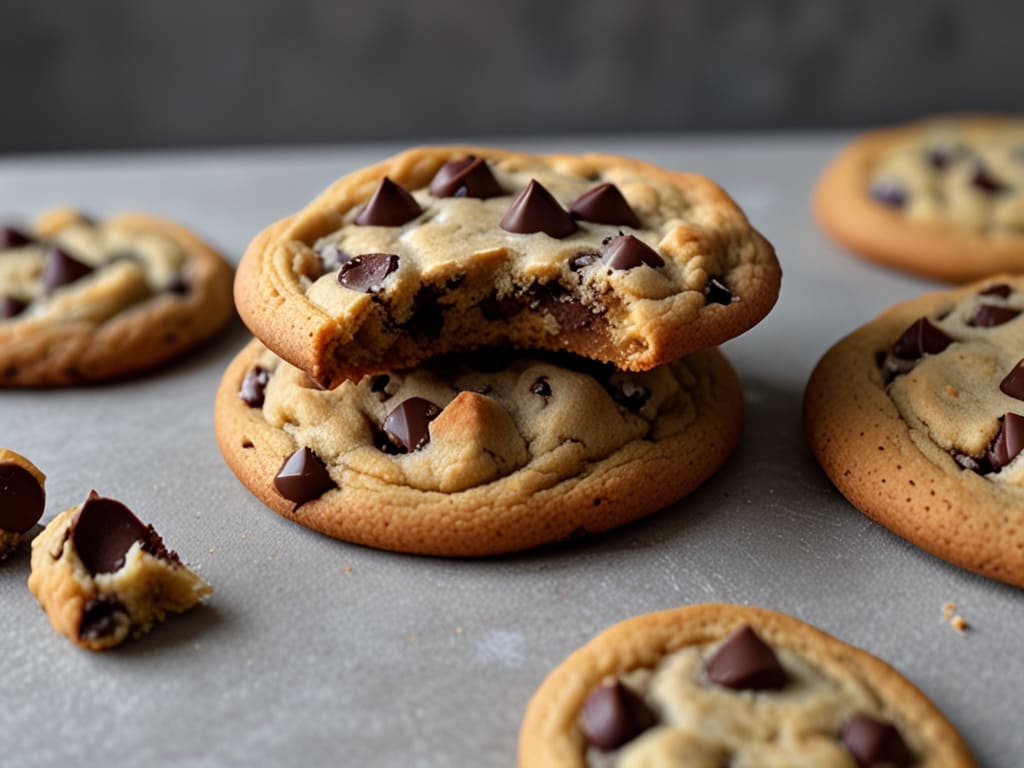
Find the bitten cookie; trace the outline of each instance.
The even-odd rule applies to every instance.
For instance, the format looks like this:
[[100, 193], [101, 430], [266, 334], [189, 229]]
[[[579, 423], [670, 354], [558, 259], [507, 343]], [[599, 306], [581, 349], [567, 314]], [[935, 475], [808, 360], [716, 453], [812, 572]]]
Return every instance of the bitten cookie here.
[[281, 357], [328, 387], [362, 375], [409, 367], [435, 354], [495, 346], [568, 351], [630, 370], [646, 370], [726, 340], [750, 328], [768, 312], [777, 298], [781, 273], [773, 250], [721, 188], [702, 176], [667, 171], [643, 162], [608, 156], [534, 156], [489, 148], [436, 147], [414, 149], [342, 178], [300, 212], [266, 229], [251, 243], [240, 264], [234, 291], [240, 314], [255, 336]]
[[269, 507], [288, 518], [333, 537], [379, 548], [421, 554], [475, 556], [520, 550], [578, 534], [603, 531], [650, 514], [689, 493], [709, 477], [736, 447], [742, 424], [742, 398], [735, 372], [716, 349], [643, 373], [623, 373], [575, 356], [479, 351], [472, 355], [434, 359], [418, 368], [373, 376], [327, 391], [254, 341], [232, 362], [224, 376], [216, 399], [215, 426], [223, 456], [240, 480]]
[[30, 461], [16, 452], [0, 447], [0, 560], [6, 558], [20, 543], [24, 534], [33, 528], [42, 516], [45, 506], [45, 475]]
[[787, 615], [746, 606], [706, 604], [642, 615], [613, 626], [576, 651], [547, 677], [528, 705], [520, 733], [519, 764], [523, 768], [553, 768], [669, 766], [755, 768], [963, 768], [976, 765], [961, 737], [924, 694], [884, 662]]
[[1024, 277], [1000, 276], [954, 290], [930, 294], [895, 306], [833, 346], [818, 364], [809, 381], [804, 400], [805, 429], [811, 449], [834, 484], [855, 507], [903, 537], [949, 562], [1024, 588], [1024, 460], [1020, 457], [1024, 436]]
[[84, 503], [58, 514], [32, 543], [31, 570], [28, 586], [46, 612], [54, 628], [77, 644], [90, 650], [105, 650], [120, 644], [131, 635], [137, 637], [146, 633], [169, 612], [185, 612], [213, 590], [210, 585], [186, 567], [175, 552], [168, 550], [153, 527], [144, 524], [121, 502], [98, 496], [94, 491]]
[[869, 260], [930, 277], [955, 282], [964, 282], [1003, 271], [1024, 272], [1024, 120], [994, 116], [962, 116], [930, 119], [868, 133], [844, 149], [824, 171], [814, 195], [814, 210], [822, 227], [845, 246]]
[[32, 233], [9, 227], [0, 228], [0, 386], [68, 386], [119, 378], [149, 370], [185, 352], [223, 327], [232, 315], [232, 267], [195, 235], [177, 224], [142, 214], [126, 214], [95, 223], [72, 210], [58, 209], [43, 215]]

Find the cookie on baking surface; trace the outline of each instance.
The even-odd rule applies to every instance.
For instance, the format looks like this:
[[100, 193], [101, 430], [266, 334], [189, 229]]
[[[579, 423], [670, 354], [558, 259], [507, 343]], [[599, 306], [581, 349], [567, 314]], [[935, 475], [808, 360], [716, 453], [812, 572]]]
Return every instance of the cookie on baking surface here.
[[232, 267], [195, 235], [177, 224], [142, 214], [124, 214], [97, 223], [68, 208], [46, 212], [31, 232], [10, 227], [0, 228], [0, 386], [68, 386], [124, 377], [149, 370], [185, 352], [223, 327], [234, 313], [231, 292]]
[[708, 350], [644, 373], [627, 373], [570, 355], [478, 351], [471, 355], [436, 358], [414, 369], [375, 375], [326, 391], [254, 340], [235, 358], [224, 375], [216, 400], [215, 426], [222, 453], [235, 474], [262, 502], [286, 517], [328, 535], [364, 545], [411, 553], [464, 556], [487, 555], [524, 549], [582, 533], [600, 532], [639, 518], [676, 501], [705, 481], [734, 450], [741, 432], [743, 403], [736, 374], [718, 350]]
[[954, 564], [1024, 588], [1024, 421], [1024, 277], [1003, 275], [945, 292], [934, 293], [894, 306], [832, 347], [818, 364], [809, 381], [804, 400], [805, 430], [813, 453], [837, 488], [861, 511], [918, 546]]
[[608, 156], [534, 156], [489, 148], [439, 147], [410, 150], [339, 180], [302, 211], [266, 229], [250, 245], [241, 261], [234, 292], [242, 319], [269, 348], [325, 386], [415, 364], [435, 354], [496, 346], [567, 351], [631, 370], [646, 370], [731, 338], [760, 321], [777, 299], [781, 273], [773, 250], [724, 191], [704, 177], [664, 170], [643, 162]]
[[642, 766], [691, 766], [695, 768], [930, 768], [963, 768], [976, 765], [961, 737], [924, 694], [884, 662], [794, 618], [776, 612], [737, 605], [704, 604], [638, 616], [611, 627], [572, 654], [546, 678], [529, 703], [520, 733], [519, 764], [523, 768], [638, 768]]
[[33, 463], [23, 456], [6, 448], [0, 448], [0, 561], [8, 556], [20, 543], [25, 533], [31, 530], [42, 516], [45, 506], [45, 476]]
[[1024, 120], [1009, 117], [964, 115], [930, 119], [868, 133], [850, 144], [831, 162], [819, 181], [814, 198], [815, 214], [826, 231], [855, 253], [879, 263], [942, 280], [964, 282], [1000, 272], [1024, 272]]
[[90, 650], [105, 650], [120, 644], [130, 636], [142, 636], [170, 612], [185, 612], [213, 590], [210, 585], [187, 568], [174, 551], [168, 550], [152, 525], [144, 525], [123, 503], [92, 493], [84, 503], [58, 514], [32, 543], [31, 570], [28, 586], [46, 612], [54, 628], [77, 644]]

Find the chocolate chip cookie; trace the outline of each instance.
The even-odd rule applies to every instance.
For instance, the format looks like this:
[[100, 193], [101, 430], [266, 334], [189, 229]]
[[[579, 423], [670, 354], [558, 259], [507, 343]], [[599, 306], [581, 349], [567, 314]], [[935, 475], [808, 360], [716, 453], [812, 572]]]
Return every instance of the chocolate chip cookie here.
[[253, 340], [235, 359], [224, 375], [216, 400], [215, 426], [222, 453], [235, 474], [264, 503], [287, 518], [334, 537], [379, 548], [422, 554], [476, 556], [519, 550], [579, 534], [603, 531], [642, 517], [678, 500], [706, 480], [736, 447], [742, 425], [742, 397], [734, 371], [718, 350], [704, 351], [647, 372], [630, 373], [570, 355], [538, 352], [486, 351], [434, 358], [418, 367], [374, 375], [327, 390]]
[[410, 367], [433, 355], [496, 346], [567, 351], [635, 371], [646, 370], [727, 340], [751, 327], [769, 311], [777, 297], [781, 275], [774, 251], [724, 191], [702, 176], [667, 171], [639, 161], [599, 155], [540, 157], [488, 148], [440, 147], [413, 149], [342, 178], [300, 212], [266, 229], [250, 244], [239, 267], [234, 291], [242, 319], [269, 348], [328, 388], [363, 375]]
[[168, 549], [152, 525], [143, 524], [123, 503], [92, 493], [82, 505], [60, 512], [32, 543], [31, 570], [28, 586], [46, 612], [54, 628], [77, 644], [90, 650], [105, 650], [120, 644], [130, 636], [142, 636], [170, 612], [185, 612], [213, 590], [210, 585], [186, 567], [175, 552]]
[[97, 223], [72, 210], [62, 209], [44, 213], [34, 229], [0, 227], [0, 386], [68, 386], [125, 377], [157, 367], [203, 341], [225, 325], [233, 313], [231, 290], [232, 269], [218, 254], [189, 230], [164, 220], [140, 214], [119, 215]]
[[965, 282], [1003, 271], [1024, 272], [1024, 120], [995, 116], [962, 116], [930, 119], [869, 133], [852, 143], [835, 158], [821, 177], [814, 198], [814, 210], [823, 228], [855, 253], [879, 263], [947, 281]]
[[529, 703], [520, 733], [519, 764], [523, 768], [552, 768], [671, 766], [758, 768], [846, 768], [967, 767], [976, 765], [961, 737], [925, 695], [886, 663], [807, 624], [777, 612], [743, 606], [706, 604], [684, 607], [635, 617], [609, 628], [575, 652], [548, 676]]
[[812, 451], [834, 484], [855, 507], [903, 537], [951, 563], [1024, 588], [1024, 459], [1020, 458], [1024, 434], [1024, 277], [1001, 275], [954, 290], [934, 293], [894, 306], [832, 347], [818, 364], [809, 381], [804, 400], [805, 429]]
[[8, 556], [20, 543], [24, 534], [31, 530], [42, 516], [45, 506], [45, 475], [28, 459], [9, 449], [0, 448], [0, 561]]

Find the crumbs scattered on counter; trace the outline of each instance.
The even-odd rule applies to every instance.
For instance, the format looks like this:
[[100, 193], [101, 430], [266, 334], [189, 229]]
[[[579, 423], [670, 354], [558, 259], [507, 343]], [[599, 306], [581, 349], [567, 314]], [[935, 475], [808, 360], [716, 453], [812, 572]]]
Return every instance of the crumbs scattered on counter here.
[[951, 602], [947, 602], [942, 605], [943, 620], [959, 633], [963, 633], [971, 627], [958, 611], [957, 603]]
[[346, 574], [350, 574], [352, 573], [352, 569], [351, 565], [347, 564], [345, 564], [343, 568], [344, 573]]

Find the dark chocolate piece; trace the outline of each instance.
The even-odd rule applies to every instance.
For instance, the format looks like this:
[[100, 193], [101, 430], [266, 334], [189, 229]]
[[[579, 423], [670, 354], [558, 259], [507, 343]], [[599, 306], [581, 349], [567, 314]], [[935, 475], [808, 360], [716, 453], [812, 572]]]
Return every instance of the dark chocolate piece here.
[[899, 358], [906, 360], [916, 360], [926, 354], [938, 354], [947, 348], [954, 340], [943, 331], [930, 322], [926, 317], [922, 317], [912, 324], [893, 345], [892, 354]]
[[391, 379], [389, 375], [385, 374], [381, 374], [373, 377], [370, 386], [371, 391], [377, 394], [380, 401], [383, 402], [387, 401], [392, 395], [386, 391]]
[[850, 718], [842, 729], [841, 740], [860, 768], [904, 768], [912, 763], [912, 756], [898, 730], [891, 724], [860, 713]]
[[98, 641], [115, 634], [120, 626], [130, 621], [130, 617], [124, 605], [114, 597], [107, 595], [100, 595], [86, 602], [78, 629], [78, 635], [80, 639], [88, 641]]
[[641, 240], [632, 235], [620, 235], [611, 239], [603, 249], [602, 254], [604, 264], [613, 270], [629, 270], [644, 265], [654, 268], [662, 267], [665, 262], [657, 252]]
[[91, 574], [115, 572], [123, 566], [126, 554], [135, 542], [140, 542], [144, 550], [157, 557], [175, 562], [179, 562], [176, 554], [167, 550], [162, 540], [151, 525], [147, 526], [121, 502], [100, 496], [93, 490], [72, 519], [69, 533], [80, 560]]
[[482, 199], [499, 196], [504, 193], [484, 159], [471, 155], [465, 158], [449, 161], [438, 170], [430, 184], [430, 193], [436, 197], [466, 197]]
[[285, 461], [273, 480], [277, 492], [286, 499], [300, 505], [317, 498], [336, 486], [329, 474], [325, 464], [309, 447], [302, 447], [293, 452]]
[[1010, 285], [1003, 283], [995, 284], [979, 292], [979, 296], [995, 296], [1006, 299], [1012, 294], [1013, 289]]
[[382, 426], [383, 431], [390, 442], [401, 454], [419, 450], [430, 442], [429, 423], [441, 413], [441, 408], [424, 398], [414, 397], [402, 402], [387, 416]]
[[613, 685], [599, 685], [586, 697], [580, 712], [580, 727], [588, 742], [599, 749], [607, 751], [617, 749], [657, 723], [655, 715], [638, 694], [617, 680]]
[[399, 268], [399, 258], [396, 254], [378, 253], [370, 253], [353, 257], [342, 265], [338, 274], [338, 281], [342, 286], [355, 290], [371, 293], [381, 290], [384, 279]]
[[996, 177], [982, 164], [978, 162], [973, 171], [970, 180], [971, 186], [988, 195], [993, 195], [998, 194], [1007, 190], [1008, 186]]
[[255, 366], [244, 376], [239, 392], [239, 396], [249, 407], [262, 407], [265, 399], [265, 390], [271, 375], [269, 371], [259, 366]]
[[632, 411], [637, 412], [642, 409], [650, 397], [651, 393], [648, 389], [639, 384], [627, 373], [616, 371], [608, 377], [608, 388], [613, 398], [616, 402]]
[[31, 472], [13, 461], [0, 462], [0, 530], [18, 533], [24, 533], [33, 527], [42, 516], [45, 505], [45, 492], [43, 487]]
[[16, 248], [36, 242], [33, 238], [17, 228], [5, 226], [0, 228], [0, 249]]
[[444, 307], [438, 302], [442, 292], [437, 286], [421, 286], [414, 297], [412, 312], [408, 320], [401, 324], [401, 328], [416, 336], [431, 340], [435, 340], [440, 337], [444, 323]]
[[58, 288], [78, 280], [94, 271], [93, 267], [79, 261], [57, 246], [52, 246], [49, 251], [47, 260], [42, 275], [43, 284], [47, 293], [51, 293]]
[[1003, 418], [1000, 431], [986, 453], [986, 457], [993, 471], [998, 470], [1011, 462], [1024, 448], [1024, 416], [1019, 415], [1008, 411]]
[[640, 228], [641, 222], [616, 185], [609, 183], [603, 183], [584, 193], [571, 204], [570, 213], [574, 218], [599, 224]]
[[1024, 400], [1024, 360], [1020, 360], [1001, 382], [999, 387], [1002, 392], [1018, 400]]
[[930, 147], [927, 151], [926, 156], [930, 165], [937, 170], [943, 170], [963, 154], [963, 149], [960, 145], [954, 144], [940, 144]]
[[422, 209], [409, 192], [385, 176], [364, 209], [356, 216], [355, 223], [362, 226], [378, 226], [397, 227], [405, 224], [422, 214]]
[[889, 181], [878, 181], [870, 187], [869, 192], [870, 197], [876, 201], [892, 208], [902, 208], [906, 205], [908, 198], [908, 192], [902, 185]]
[[501, 228], [509, 232], [526, 234], [542, 232], [556, 239], [567, 237], [577, 231], [577, 226], [571, 216], [545, 188], [534, 179], [516, 197], [500, 222]]
[[178, 276], [173, 279], [166, 287], [167, 291], [178, 296], [187, 296], [191, 291], [191, 284], [182, 277]]
[[499, 298], [493, 294], [480, 301], [479, 306], [482, 316], [489, 321], [496, 321], [507, 320], [518, 314], [524, 307], [523, 299], [510, 295]]
[[11, 296], [3, 295], [0, 299], [0, 318], [9, 318], [14, 317], [20, 314], [28, 307], [28, 303]]
[[548, 378], [542, 376], [534, 381], [530, 388], [531, 393], [538, 395], [546, 399], [551, 396], [552, 392]]
[[788, 682], [788, 677], [773, 650], [763, 642], [749, 625], [744, 625], [723, 641], [707, 664], [706, 669], [707, 676], [710, 681], [731, 689], [746, 690], [776, 690], [782, 688]]
[[542, 302], [542, 306], [554, 317], [562, 331], [580, 331], [592, 329], [602, 316], [593, 312], [578, 299], [571, 297], [564, 299], [550, 297]]
[[704, 293], [705, 299], [708, 304], [715, 303], [723, 305], [729, 305], [734, 300], [735, 296], [719, 278], [715, 277], [710, 277], [704, 289]]
[[972, 317], [968, 321], [968, 325], [976, 327], [995, 327], [1006, 323], [1014, 319], [1021, 314], [1021, 311], [1010, 307], [1000, 306], [988, 304], [981, 304], [977, 309]]

